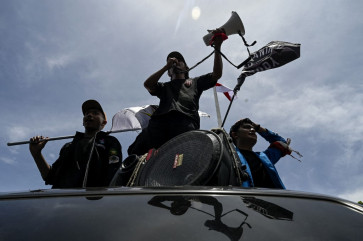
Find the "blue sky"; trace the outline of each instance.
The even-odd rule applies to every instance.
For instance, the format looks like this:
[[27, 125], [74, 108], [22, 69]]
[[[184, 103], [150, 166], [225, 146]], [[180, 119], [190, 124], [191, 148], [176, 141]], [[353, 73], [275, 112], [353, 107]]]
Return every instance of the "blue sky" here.
[[[363, 83], [360, 76], [363, 52], [362, 37], [363, 22], [360, 11], [363, 7], [363, 3], [359, 1], [293, 1], [285, 0], [269, 1], [265, 0], [253, 1], [238, 0], [234, 1], [155, 1], [88, 0], [38, 1], [2, 0], [0, 4], [0, 101], [0, 192], [18, 191], [49, 188], [44, 184], [26, 145], [8, 147], [5, 143], [27, 140], [31, 137], [39, 134], [51, 137], [70, 135], [83, 130], [81, 104], [88, 99], [98, 99], [106, 111], [109, 121], [105, 129], [110, 130], [112, 116], [123, 108], [158, 103], [158, 99], [149, 95], [143, 87], [143, 81], [165, 64], [166, 55], [176, 49], [183, 54], [190, 67], [209, 54], [213, 48], [205, 46], [202, 37], [211, 29], [222, 26], [229, 18], [232, 11], [236, 11], [242, 19], [246, 32], [245, 37], [248, 42], [257, 41], [256, 45], [250, 48], [251, 53], [276, 40], [301, 44], [301, 58], [280, 68], [258, 73], [247, 78], [232, 106], [225, 125], [226, 130], [238, 119], [247, 117], [267, 128], [292, 139], [292, 147], [304, 155], [301, 163], [288, 156], [284, 157], [276, 166], [287, 189], [319, 193], [336, 196], [355, 201], [363, 200], [363, 124]], [[233, 63], [238, 64], [249, 56], [240, 37], [232, 34], [222, 45], [222, 51]], [[201, 118], [201, 128], [208, 130], [217, 126], [216, 114], [212, 89], [202, 95], [199, 109], [210, 114], [211, 118]], [[240, 71], [225, 61], [223, 76], [219, 82], [233, 88]], [[49, 142], [43, 150], [43, 154], [49, 163], [53, 163], [66, 140]], [[123, 146], [124, 155], [136, 136], [136, 132], [114, 134]], [[212, 57], [190, 72], [190, 76], [197, 76], [212, 71]], [[223, 118], [229, 103], [223, 95], [218, 95]], [[260, 137], [254, 151], [263, 151], [269, 145]], [[193, 18], [191, 14], [194, 7], [199, 7], [201, 16]], [[165, 74], [160, 81], [169, 80]]]

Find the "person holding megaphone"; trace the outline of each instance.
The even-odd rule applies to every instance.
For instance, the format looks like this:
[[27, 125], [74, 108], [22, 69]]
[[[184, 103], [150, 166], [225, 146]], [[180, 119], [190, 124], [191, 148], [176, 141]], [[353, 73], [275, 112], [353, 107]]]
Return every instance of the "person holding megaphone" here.
[[[142, 155], [152, 148], [156, 149], [169, 140], [178, 135], [188, 131], [195, 130], [200, 128], [200, 120], [198, 112], [199, 106], [199, 99], [204, 91], [215, 86], [217, 80], [221, 78], [223, 67], [220, 51], [223, 40], [226, 39], [223, 29], [217, 29], [210, 31], [214, 34], [212, 46], [215, 48], [214, 57], [214, 64], [212, 72], [195, 78], [190, 78], [188, 73], [189, 69], [182, 54], [176, 51], [171, 52], [167, 57], [166, 63], [163, 67], [146, 79], [144, 86], [152, 96], [157, 96], [160, 100], [159, 106], [152, 115], [148, 126], [139, 134], [134, 142], [128, 149], [128, 154]], [[162, 83], [158, 81], [167, 71], [170, 81]]]

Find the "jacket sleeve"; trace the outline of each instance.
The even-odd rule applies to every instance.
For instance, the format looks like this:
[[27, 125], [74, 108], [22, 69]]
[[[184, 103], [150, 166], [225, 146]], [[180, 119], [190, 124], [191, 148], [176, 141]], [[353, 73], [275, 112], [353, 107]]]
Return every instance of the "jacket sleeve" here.
[[71, 143], [67, 143], [61, 148], [58, 159], [50, 166], [50, 170], [46, 178], [45, 179], [45, 184], [48, 185], [54, 185], [56, 178], [61, 167], [63, 163], [65, 153], [67, 149]]
[[285, 139], [277, 134], [277, 133], [271, 131], [267, 129], [266, 128], [266, 132], [259, 133], [263, 138], [271, 144], [264, 152], [273, 164], [276, 164], [279, 160], [279, 159], [285, 155], [281, 150], [274, 145], [275, 142], [280, 142], [287, 143]]
[[114, 137], [112, 136], [108, 136], [108, 145], [106, 150], [107, 152], [108, 163], [107, 178], [106, 182], [109, 184], [122, 163], [122, 149], [121, 145], [118, 140]]

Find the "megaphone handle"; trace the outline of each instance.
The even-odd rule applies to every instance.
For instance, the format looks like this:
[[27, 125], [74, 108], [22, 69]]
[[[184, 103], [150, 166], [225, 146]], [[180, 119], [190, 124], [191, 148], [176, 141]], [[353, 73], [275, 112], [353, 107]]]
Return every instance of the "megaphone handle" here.
[[[247, 43], [245, 39], [241, 33], [242, 32], [238, 32], [238, 33], [241, 37], [243, 41], [245, 46], [246, 46], [249, 56], [251, 56], [251, 54], [248, 47], [253, 46], [258, 42], [255, 41], [251, 44], [250, 45], [248, 44]], [[241, 66], [240, 64], [240, 66], [239, 69]]]
[[242, 34], [239, 34], [241, 37], [246, 47], [250, 47], [255, 45], [257, 42], [255, 41], [251, 44], [247, 44], [247, 42], [243, 36]]

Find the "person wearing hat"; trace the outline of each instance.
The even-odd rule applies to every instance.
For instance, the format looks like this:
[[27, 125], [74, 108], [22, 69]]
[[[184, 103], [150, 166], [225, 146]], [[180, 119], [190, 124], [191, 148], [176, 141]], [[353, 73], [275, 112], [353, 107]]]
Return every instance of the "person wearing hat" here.
[[100, 104], [95, 100], [87, 100], [82, 105], [84, 133], [77, 132], [72, 142], [66, 143], [62, 148], [58, 159], [51, 165], [48, 164], [41, 152], [48, 140], [42, 136], [36, 136], [30, 139], [29, 147], [31, 154], [35, 161], [45, 183], [52, 185], [52, 188], [75, 188], [98, 187], [104, 187], [108, 186], [114, 175], [121, 165], [122, 157], [121, 145], [115, 137], [109, 135], [102, 130], [107, 123], [107, 117]]
[[[212, 32], [215, 33], [214, 46], [215, 50], [213, 72], [194, 78], [189, 78], [188, 67], [184, 58], [179, 52], [173, 51], [167, 56], [166, 63], [162, 68], [153, 74], [144, 82], [144, 86], [152, 96], [157, 96], [160, 100], [159, 106], [152, 115], [148, 125], [137, 137], [135, 141], [128, 149], [128, 154], [142, 155], [152, 148], [158, 148], [163, 144], [174, 137], [185, 132], [198, 129], [200, 128], [200, 121], [198, 112], [199, 108], [199, 100], [203, 91], [214, 87], [218, 80], [222, 75], [223, 66], [220, 51], [221, 45], [223, 41], [221, 34], [224, 30], [218, 29]], [[170, 78], [169, 82], [162, 83], [158, 81], [166, 71]]]

